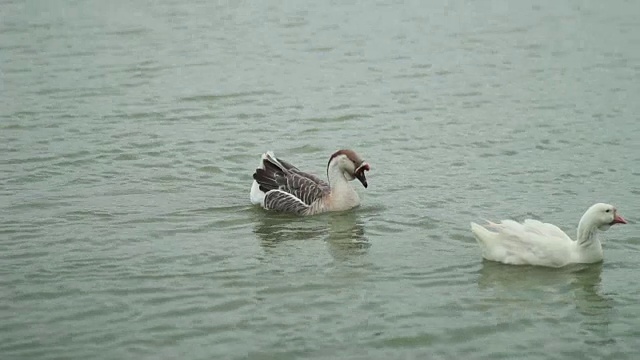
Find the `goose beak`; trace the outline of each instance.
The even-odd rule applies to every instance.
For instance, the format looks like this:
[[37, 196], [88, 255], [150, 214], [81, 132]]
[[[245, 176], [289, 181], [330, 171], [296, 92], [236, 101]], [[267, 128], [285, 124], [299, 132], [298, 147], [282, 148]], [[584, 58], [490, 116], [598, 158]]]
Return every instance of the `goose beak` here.
[[354, 175], [362, 184], [366, 189], [368, 186], [367, 179], [366, 181], [365, 171], [369, 171], [370, 167], [368, 163], [364, 162], [355, 170]]
[[627, 224], [627, 221], [621, 216], [617, 214], [616, 213], [614, 219], [610, 224], [610, 225], [619, 224]]

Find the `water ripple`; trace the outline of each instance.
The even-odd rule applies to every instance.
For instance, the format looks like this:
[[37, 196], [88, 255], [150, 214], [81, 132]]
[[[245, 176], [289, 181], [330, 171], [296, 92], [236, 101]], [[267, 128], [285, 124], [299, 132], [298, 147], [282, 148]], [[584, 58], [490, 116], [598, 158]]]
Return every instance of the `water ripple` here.
[[[640, 240], [634, 233], [638, 173], [637, 66], [635, 44], [638, 24], [632, 3], [622, 6], [595, 3], [492, 6], [450, 3], [446, 9], [425, 3], [331, 4], [214, 2], [162, 0], [151, 7], [138, 3], [77, 2], [63, 9], [47, 2], [3, 1], [2, 44], [3, 59], [0, 116], [0, 213], [0, 352], [7, 358], [77, 359], [168, 358], [272, 359], [303, 358], [548, 358], [550, 353], [567, 358], [635, 359], [638, 315], [637, 258]], [[482, 260], [467, 223], [485, 218], [540, 218], [573, 233], [581, 212], [593, 201], [614, 202], [631, 223], [604, 233], [605, 263], [566, 269], [514, 268]], [[324, 176], [327, 157], [338, 148], [355, 148], [372, 166], [367, 190], [354, 183], [363, 205], [349, 212], [304, 218], [271, 214], [249, 204], [248, 191], [261, 153], [269, 149], [303, 169]]]

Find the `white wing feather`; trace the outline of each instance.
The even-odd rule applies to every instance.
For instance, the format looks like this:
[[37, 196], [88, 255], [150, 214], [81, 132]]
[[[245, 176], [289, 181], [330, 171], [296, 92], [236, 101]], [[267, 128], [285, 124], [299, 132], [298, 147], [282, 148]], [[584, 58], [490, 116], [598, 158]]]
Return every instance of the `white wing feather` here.
[[550, 266], [557, 267], [565, 265], [570, 258], [571, 247], [574, 242], [561, 230], [556, 226], [535, 220], [528, 219], [521, 223], [511, 220], [504, 220], [499, 223], [490, 223], [485, 227], [472, 223], [472, 230], [483, 250], [483, 257], [490, 260], [519, 265], [525, 264]]

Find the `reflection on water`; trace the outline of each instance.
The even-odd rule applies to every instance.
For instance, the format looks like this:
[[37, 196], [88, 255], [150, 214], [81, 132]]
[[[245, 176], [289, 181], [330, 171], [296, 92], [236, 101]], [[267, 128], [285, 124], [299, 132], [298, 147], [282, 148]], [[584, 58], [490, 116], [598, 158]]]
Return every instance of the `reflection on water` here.
[[262, 247], [267, 248], [274, 247], [283, 241], [306, 240], [314, 239], [327, 241], [330, 254], [335, 258], [342, 258], [365, 253], [370, 246], [370, 244], [366, 236], [362, 220], [356, 211], [350, 211], [324, 214], [310, 217], [298, 217], [287, 215], [277, 214], [256, 210], [254, 232], [259, 238]]
[[559, 286], [581, 286], [593, 289], [597, 287], [601, 281], [602, 263], [586, 265], [587, 264], [578, 264], [561, 268], [551, 268], [535, 266], [518, 266], [506, 265], [491, 261], [483, 260], [483, 265], [480, 271], [479, 286], [482, 288], [492, 287], [498, 289], [509, 290], [518, 289], [545, 289], [550, 287], [555, 288]]
[[329, 228], [327, 240], [329, 252], [334, 259], [339, 260], [344, 260], [355, 255], [360, 255], [366, 253], [370, 245], [365, 233], [365, 229], [361, 218], [357, 211], [349, 211], [345, 212], [328, 214], [329, 222]]
[[266, 247], [274, 247], [279, 243], [285, 241], [304, 240], [308, 240], [321, 237], [327, 232], [326, 224], [315, 217], [304, 218], [281, 214], [260, 211], [255, 217], [254, 233], [258, 236], [261, 241], [261, 246]]
[[480, 273], [478, 284], [481, 289], [486, 290], [490, 289], [494, 291], [496, 299], [508, 303], [511, 310], [529, 311], [547, 303], [563, 304], [573, 304], [581, 317], [580, 330], [587, 336], [583, 336], [585, 343], [596, 344], [602, 344], [615, 343], [615, 339], [608, 334], [614, 305], [613, 300], [602, 293], [601, 285], [602, 263], [594, 264], [577, 264], [558, 269], [532, 266], [511, 266], [484, 260]]

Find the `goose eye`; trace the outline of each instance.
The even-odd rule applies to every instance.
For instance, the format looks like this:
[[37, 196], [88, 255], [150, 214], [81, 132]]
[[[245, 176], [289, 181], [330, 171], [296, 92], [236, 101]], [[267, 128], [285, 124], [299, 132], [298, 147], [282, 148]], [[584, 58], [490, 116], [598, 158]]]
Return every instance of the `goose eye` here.
[[609, 213], [610, 211], [610, 209], [606, 209], [606, 211], [604, 212]]

